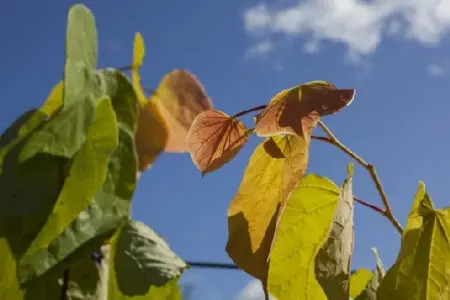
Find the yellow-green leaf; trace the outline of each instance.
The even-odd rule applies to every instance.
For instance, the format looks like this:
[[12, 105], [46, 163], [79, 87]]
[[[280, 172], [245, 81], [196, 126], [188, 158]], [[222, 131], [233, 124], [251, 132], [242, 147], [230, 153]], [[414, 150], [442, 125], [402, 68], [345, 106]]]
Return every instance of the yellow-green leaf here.
[[327, 240], [339, 200], [340, 189], [329, 179], [313, 174], [307, 174], [299, 183], [290, 196], [281, 218], [272, 249], [270, 255], [270, 261], [268, 281], [268, 289], [271, 295], [280, 300], [327, 300], [326, 296], [315, 276], [315, 264], [314, 259], [320, 248]]
[[356, 271], [351, 277], [350, 282], [350, 297], [355, 298], [363, 292], [363, 291], [374, 275], [371, 270], [366, 269], [362, 268], [357, 270]]
[[49, 95], [46, 101], [41, 107], [39, 110], [46, 114], [46, 115], [50, 117], [52, 116], [62, 107], [64, 94], [64, 86], [63, 81], [60, 81], [52, 90]]
[[408, 217], [406, 228], [403, 234], [400, 252], [394, 265], [388, 270], [379, 287], [377, 293], [377, 299], [414, 300], [450, 299], [450, 209], [434, 209], [431, 199], [426, 192], [424, 184], [420, 182], [418, 191]]
[[228, 209], [228, 226], [229, 236], [226, 250], [233, 261], [242, 269], [256, 278], [263, 280], [267, 277], [268, 265], [267, 261], [279, 214], [286, 202], [288, 196], [303, 175], [307, 167], [309, 142], [301, 137], [290, 135], [269, 138], [258, 146], [251, 157], [237, 193], [233, 199]]
[[140, 106], [145, 106], [147, 102], [145, 95], [140, 82], [139, 68], [142, 66], [145, 55], [145, 45], [141, 34], [136, 32], [135, 36], [133, 50], [132, 73], [132, 84], [134, 89], [137, 95]]
[[37, 252], [43, 251], [47, 253], [47, 248], [51, 247], [51, 242], [61, 234], [94, 199], [95, 194], [99, 191], [105, 180], [109, 160], [111, 155], [118, 145], [118, 128], [115, 114], [109, 98], [106, 97], [98, 102], [94, 121], [89, 129], [86, 139], [74, 157], [69, 172], [57, 201], [54, 206], [52, 212], [49, 216], [47, 221], [28, 249], [26, 254], [22, 260], [24, 273], [20, 275], [23, 282], [27, 281], [42, 274], [51, 266], [58, 262], [53, 255], [42, 257], [41, 260], [32, 259], [28, 260], [27, 256], [34, 257]]
[[353, 213], [354, 209], [352, 187], [352, 163], [348, 168], [348, 175], [342, 187], [331, 230], [328, 239], [319, 251], [315, 258], [315, 274], [318, 281], [329, 299], [340, 300], [348, 300], [349, 296], [349, 286], [351, 267], [351, 260], [353, 252], [354, 238], [354, 232]]

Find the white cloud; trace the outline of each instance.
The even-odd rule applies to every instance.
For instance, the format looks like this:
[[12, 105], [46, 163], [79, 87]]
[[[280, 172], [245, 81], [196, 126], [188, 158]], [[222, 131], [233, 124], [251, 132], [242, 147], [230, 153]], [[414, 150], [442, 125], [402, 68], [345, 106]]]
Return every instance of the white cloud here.
[[246, 51], [245, 56], [246, 58], [253, 57], [253, 56], [266, 54], [268, 53], [273, 49], [274, 45], [270, 40], [265, 40], [261, 42], [256, 44], [250, 48]]
[[[242, 291], [240, 291], [235, 299], [238, 300], [263, 300], [264, 298], [264, 293], [262, 287], [261, 282], [257, 280], [252, 280], [246, 285]], [[269, 298], [272, 300], [276, 300], [275, 298], [271, 297]]]
[[434, 64], [432, 64], [427, 67], [427, 72], [432, 75], [436, 76], [440, 76], [444, 74], [444, 70], [441, 66]]
[[385, 35], [394, 35], [399, 36], [401, 32], [406, 38], [413, 39], [419, 43], [431, 45], [438, 43], [442, 37], [450, 31], [450, 0], [304, 0], [283, 7], [272, 8], [265, 4], [260, 4], [249, 8], [244, 14], [245, 29], [250, 34], [266, 38], [272, 38], [276, 33], [292, 37], [299, 36], [306, 38], [311, 37], [312, 41], [328, 40], [343, 44], [352, 52], [363, 55], [373, 53], [377, 48]]

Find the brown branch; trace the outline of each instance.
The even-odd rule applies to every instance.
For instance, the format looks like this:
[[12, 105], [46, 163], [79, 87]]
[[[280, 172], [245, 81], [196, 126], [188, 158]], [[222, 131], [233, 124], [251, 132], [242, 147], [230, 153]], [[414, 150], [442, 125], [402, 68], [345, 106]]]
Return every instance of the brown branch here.
[[367, 170], [370, 174], [375, 184], [382, 201], [385, 208], [383, 214], [392, 224], [401, 235], [403, 232], [403, 227], [395, 217], [393, 214], [391, 207], [386, 194], [381, 183], [380, 179], [377, 174], [374, 166], [368, 163], [363, 159], [339, 141], [336, 137], [326, 125], [321, 121], [319, 121], [319, 125], [324, 131], [328, 136], [329, 139], [325, 139], [322, 137], [318, 137], [314, 138], [320, 140], [325, 141], [334, 145], [347, 154], [351, 157]]

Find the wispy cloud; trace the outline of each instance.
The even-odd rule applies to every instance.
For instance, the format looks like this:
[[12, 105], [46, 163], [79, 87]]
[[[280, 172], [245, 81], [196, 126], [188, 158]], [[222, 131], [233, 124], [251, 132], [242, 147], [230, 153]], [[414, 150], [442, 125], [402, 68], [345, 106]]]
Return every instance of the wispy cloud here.
[[[239, 292], [235, 299], [236, 300], [259, 300], [264, 299], [264, 293], [262, 287], [261, 282], [257, 280], [252, 280]], [[272, 300], [276, 300], [275, 298], [271, 297], [269, 298]]]
[[245, 56], [246, 58], [250, 58], [255, 56], [262, 55], [269, 53], [274, 47], [274, 45], [272, 41], [268, 40], [264, 40], [256, 44], [251, 47], [246, 51]]
[[435, 64], [430, 64], [427, 68], [427, 72], [431, 75], [436, 76], [440, 76], [444, 74], [444, 70], [443, 67], [440, 66]]
[[[322, 40], [328, 40], [346, 45], [351, 55], [364, 55], [372, 53], [377, 49], [384, 36], [399, 36], [414, 40], [420, 44], [435, 45], [450, 29], [450, 0], [309, 0], [304, 0], [282, 7], [273, 7], [266, 4], [260, 4], [249, 8], [244, 14], [244, 20], [245, 30], [250, 34], [259, 38], [268, 39], [278, 34], [294, 37], [300, 36], [311, 39], [306, 41], [306, 45], [312, 41], [316, 43]], [[309, 47], [305, 45], [305, 50], [311, 52]]]

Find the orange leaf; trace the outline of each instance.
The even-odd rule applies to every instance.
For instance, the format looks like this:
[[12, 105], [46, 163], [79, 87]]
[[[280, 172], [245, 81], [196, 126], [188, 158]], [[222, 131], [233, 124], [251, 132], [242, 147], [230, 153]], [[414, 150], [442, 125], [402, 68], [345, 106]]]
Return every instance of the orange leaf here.
[[313, 81], [308, 83], [288, 89], [282, 91], [274, 97], [264, 111], [255, 117], [255, 131], [257, 135], [264, 137], [273, 136], [283, 134], [294, 134], [305, 137], [305, 133], [310, 131], [317, 123], [321, 116], [335, 113], [351, 103], [355, 94], [355, 89], [337, 89], [333, 84], [323, 81]]
[[163, 150], [167, 140], [167, 130], [166, 123], [162, 117], [157, 106], [155, 104], [151, 98], [145, 105], [140, 107], [138, 121], [135, 136], [135, 145], [139, 160], [139, 171], [142, 172], [148, 169], [154, 162], [158, 156]]
[[309, 140], [295, 135], [288, 135], [268, 138], [256, 148], [250, 159], [238, 191], [231, 203], [228, 210], [228, 224], [229, 236], [226, 249], [230, 257], [241, 269], [264, 282], [268, 273], [268, 257], [276, 230], [278, 221], [286, 203], [290, 193], [306, 171], [308, 160]]
[[212, 108], [212, 104], [206, 93], [204, 88], [199, 81], [190, 72], [183, 70], [174, 70], [164, 76], [160, 84], [156, 93], [156, 102], [160, 109], [162, 115], [166, 121], [168, 126], [168, 140], [165, 149], [166, 152], [174, 152], [181, 153], [189, 151], [186, 140], [188, 132], [196, 116], [200, 113]]
[[202, 112], [195, 118], [189, 131], [187, 139], [189, 152], [193, 161], [197, 168], [201, 171], [203, 175], [218, 169], [233, 159], [248, 140], [248, 131], [244, 124], [238, 120], [229, 116], [221, 111], [215, 109]]

